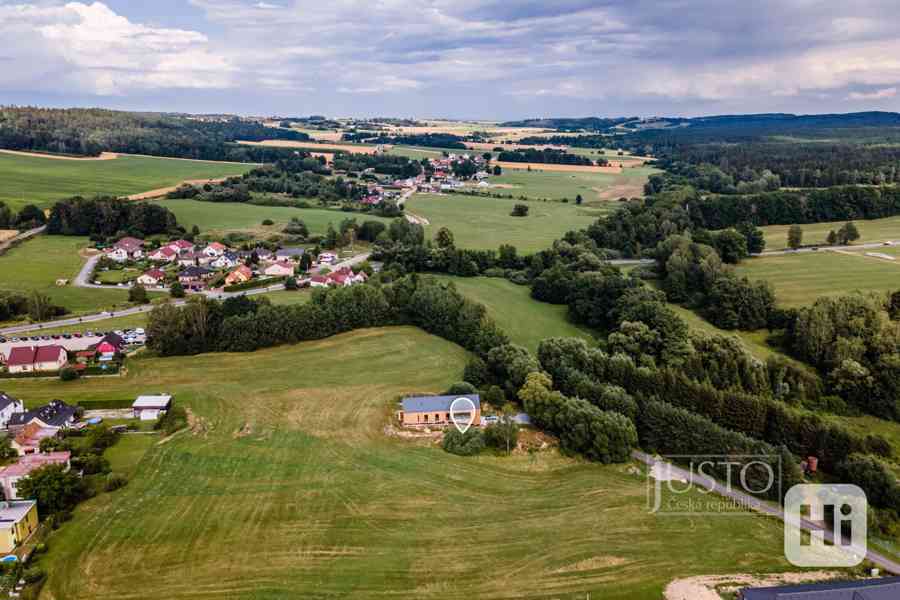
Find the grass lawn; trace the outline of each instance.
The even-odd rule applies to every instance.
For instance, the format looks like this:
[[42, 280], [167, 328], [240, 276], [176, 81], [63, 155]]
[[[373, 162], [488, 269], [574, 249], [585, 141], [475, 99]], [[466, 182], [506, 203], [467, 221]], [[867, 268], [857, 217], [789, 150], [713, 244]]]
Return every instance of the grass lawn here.
[[811, 305], [817, 297], [840, 295], [858, 291], [872, 291], [883, 292], [897, 290], [900, 286], [900, 261], [894, 262], [867, 257], [827, 251], [815, 253], [792, 254], [749, 259], [737, 266], [737, 272], [753, 279], [768, 280], [774, 288], [779, 305], [789, 307]]
[[[854, 220], [861, 237], [856, 243], [866, 243], [893, 240], [900, 240], [900, 217], [889, 217], [889, 218], [869, 220]], [[803, 241], [805, 245], [825, 244], [829, 231], [839, 229], [846, 221], [808, 224], [802, 224], [803, 234]], [[789, 225], [775, 225], [762, 227], [766, 240], [766, 250], [776, 250], [786, 248]]]
[[558, 202], [529, 202], [529, 214], [525, 217], [510, 217], [513, 206], [522, 201], [469, 196], [458, 194], [416, 194], [405, 203], [408, 210], [429, 220], [430, 225], [426, 227], [426, 236], [432, 237], [440, 227], [446, 227], [452, 230], [457, 247], [477, 249], [496, 249], [502, 244], [512, 244], [522, 253], [537, 251], [550, 247], [553, 241], [569, 230], [585, 228], [598, 218], [596, 211]]
[[[271, 207], [240, 203], [215, 203], [183, 199], [159, 201], [159, 203], [175, 214], [180, 225], [189, 229], [196, 224], [203, 233], [220, 232], [236, 230], [249, 230], [264, 237], [280, 233], [291, 218], [296, 217], [304, 221], [312, 234], [324, 234], [330, 222], [338, 229], [341, 221], [347, 218], [355, 218], [361, 223], [367, 220], [381, 221], [387, 224], [391, 219], [359, 213], [349, 213], [336, 210], [317, 208], [302, 209], [291, 207]], [[271, 226], [261, 226], [263, 219], [271, 219], [275, 224]]]
[[[584, 598], [587, 594], [608, 600], [657, 600], [671, 578], [705, 574], [789, 570], [782, 553], [782, 526], [773, 519], [751, 515], [689, 519], [653, 516], [646, 511], [646, 480], [626, 465], [604, 466], [565, 458], [551, 450], [528, 456], [463, 458], [447, 454], [434, 445], [385, 436], [383, 430], [397, 397], [407, 392], [440, 391], [461, 376], [467, 353], [454, 345], [409, 327], [357, 331], [326, 340], [243, 354], [132, 360], [127, 377], [76, 381], [8, 381], [6, 391], [30, 401], [61, 397], [70, 401], [130, 397], [146, 391], [170, 391], [199, 418], [202, 425], [147, 448], [124, 489], [100, 495], [77, 508], [73, 519], [52, 535], [43, 564], [50, 576], [44, 594], [65, 599], [174, 598], [273, 599], [287, 597], [320, 598]], [[140, 454], [140, 448], [123, 447], [112, 454], [116, 466], [130, 463], [114, 454]]]
[[492, 191], [517, 197], [562, 199], [567, 198], [572, 202], [579, 193], [588, 205], [607, 208], [616, 207], [616, 203], [609, 204], [623, 196], [628, 198], [643, 196], [643, 186], [649, 176], [658, 170], [648, 167], [625, 168], [621, 174], [583, 172], [506, 170], [499, 176], [490, 178], [488, 183], [512, 186], [507, 189], [493, 189]]
[[239, 175], [249, 170], [252, 166], [235, 164], [160, 158], [125, 156], [110, 160], [86, 160], [82, 161], [15, 155], [0, 153], [0, 199], [15, 210], [26, 204], [35, 204], [41, 207], [47, 207], [60, 199], [75, 195], [92, 196], [98, 194], [127, 195], [178, 184], [183, 180], [215, 178]]
[[[54, 303], [64, 306], [74, 313], [96, 312], [100, 310], [127, 305], [127, 291], [115, 289], [105, 290], [74, 287], [71, 283], [79, 271], [84, 261], [79, 255], [79, 250], [87, 246], [89, 241], [84, 237], [40, 235], [23, 243], [0, 256], [0, 290], [12, 290], [26, 293], [36, 289], [50, 296]], [[55, 281], [61, 278], [70, 279], [70, 284], [63, 287], [56, 286]]]
[[458, 291], [470, 299], [485, 305], [489, 316], [494, 319], [513, 342], [536, 352], [539, 343], [546, 338], [555, 337], [578, 337], [593, 341], [590, 331], [567, 321], [567, 307], [563, 305], [554, 305], [532, 300], [529, 286], [519, 286], [505, 279], [481, 277], [472, 278], [440, 276], [439, 279], [453, 282]]

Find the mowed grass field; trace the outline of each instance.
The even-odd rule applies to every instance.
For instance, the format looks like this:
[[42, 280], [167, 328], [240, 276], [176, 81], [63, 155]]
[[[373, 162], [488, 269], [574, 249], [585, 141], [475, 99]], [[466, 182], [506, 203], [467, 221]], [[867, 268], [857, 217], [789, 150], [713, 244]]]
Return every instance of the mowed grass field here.
[[658, 600], [668, 580], [689, 575], [787, 570], [779, 522], [756, 515], [689, 519], [653, 516], [646, 511], [646, 480], [629, 465], [603, 466], [561, 456], [551, 449], [532, 455], [460, 457], [447, 454], [434, 444], [385, 436], [384, 429], [398, 396], [411, 392], [439, 392], [461, 376], [467, 353], [455, 346], [411, 327], [359, 331], [320, 341], [244, 354], [220, 354], [132, 360], [126, 377], [83, 380], [68, 384], [55, 381], [9, 381], [5, 390], [31, 404], [55, 397], [71, 401], [135, 397], [138, 393], [167, 391], [196, 415], [201, 425], [158, 444], [155, 437], [134, 467], [142, 448], [113, 448], [114, 467], [131, 471], [130, 484], [113, 494], [102, 494], [78, 507], [73, 519], [52, 535], [44, 563], [49, 575], [44, 595], [55, 599], [220, 598], [242, 599], [307, 598], [583, 598], [587, 596], [612, 600]]
[[[320, 208], [272, 207], [241, 203], [215, 203], [184, 199], [158, 201], [160, 205], [164, 206], [175, 214], [179, 224], [189, 229], [196, 224], [203, 233], [249, 230], [259, 234], [275, 234], [281, 232], [285, 224], [295, 217], [304, 221], [312, 234], [324, 234], [330, 222], [337, 230], [341, 221], [347, 218], [356, 218], [359, 223], [368, 220], [380, 221], [388, 224], [392, 219], [358, 213], [350, 213]], [[271, 226], [261, 226], [264, 219], [270, 219], [275, 223]]]
[[861, 253], [848, 254], [824, 251], [774, 256], [747, 259], [737, 267], [737, 273], [758, 280], [766, 280], [771, 283], [775, 291], [778, 304], [787, 307], [810, 305], [819, 297], [840, 295], [858, 291], [888, 292], [900, 289], [900, 261], [895, 262], [868, 257]]
[[109, 160], [67, 160], [0, 153], [0, 199], [15, 211], [27, 204], [34, 204], [42, 208], [51, 206], [55, 201], [75, 195], [92, 196], [97, 194], [110, 195], [127, 195], [178, 184], [183, 180], [217, 178], [243, 174], [253, 165], [132, 156], [122, 156]]
[[439, 276], [440, 280], [453, 282], [459, 292], [468, 298], [484, 305], [489, 316], [493, 318], [513, 343], [523, 346], [535, 353], [541, 340], [552, 337], [580, 337], [593, 342], [591, 332], [572, 323], [567, 318], [567, 307], [563, 305], [554, 305], [537, 301], [530, 297], [530, 287], [517, 285], [505, 279], [482, 277], [469, 278], [463, 277]]
[[571, 203], [579, 193], [587, 204], [601, 206], [621, 197], [643, 197], [643, 187], [649, 175], [658, 171], [650, 167], [625, 168], [620, 174], [583, 172], [568, 172], [504, 170], [502, 175], [489, 178], [489, 183], [511, 186], [505, 189], [490, 189], [499, 193], [510, 194], [516, 197], [563, 199], [567, 198]]
[[[71, 284], [84, 262], [78, 252], [90, 243], [86, 237], [39, 235], [0, 255], [0, 289], [27, 293], [35, 289], [49, 296], [55, 304], [64, 306], [74, 313], [92, 312], [127, 305], [127, 290], [76, 288]], [[56, 280], [62, 278], [70, 280], [70, 284], [63, 287], [56, 286]]]
[[[878, 242], [892, 240], [900, 240], [900, 217], [889, 217], [889, 218], [869, 220], [858, 220], [854, 221], [860, 234], [860, 238], [856, 243]], [[847, 221], [842, 221], [799, 225], [803, 230], [803, 245], [825, 245], [829, 231], [838, 229]], [[775, 225], [762, 227], [766, 241], [766, 250], [779, 250], [787, 247], [787, 233], [790, 225]]]
[[593, 209], [577, 207], [572, 203], [528, 201], [529, 213], [526, 217], [510, 217], [513, 206], [523, 201], [471, 196], [460, 194], [415, 194], [405, 204], [407, 211], [426, 218], [430, 223], [426, 228], [426, 236], [432, 237], [442, 226], [452, 230], [457, 247], [477, 249], [496, 249], [502, 244], [512, 244], [522, 253], [536, 251], [550, 247], [553, 241], [569, 230], [585, 228], [599, 217], [601, 212]]

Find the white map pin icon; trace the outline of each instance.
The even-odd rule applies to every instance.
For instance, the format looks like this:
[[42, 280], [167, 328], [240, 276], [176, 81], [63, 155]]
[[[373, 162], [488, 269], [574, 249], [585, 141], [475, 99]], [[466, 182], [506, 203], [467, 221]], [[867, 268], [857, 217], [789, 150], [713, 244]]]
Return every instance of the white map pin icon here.
[[458, 397], [450, 404], [450, 419], [459, 432], [463, 434], [470, 428], [473, 423], [475, 418], [476, 410], [474, 403], [468, 397]]

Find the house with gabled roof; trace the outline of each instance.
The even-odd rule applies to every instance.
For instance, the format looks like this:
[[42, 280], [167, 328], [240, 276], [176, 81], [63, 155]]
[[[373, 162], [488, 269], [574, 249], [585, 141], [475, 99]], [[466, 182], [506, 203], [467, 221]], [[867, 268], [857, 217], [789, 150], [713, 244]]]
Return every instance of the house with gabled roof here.
[[304, 248], [298, 247], [285, 247], [275, 251], [275, 257], [277, 261], [290, 261], [299, 262], [302, 257], [306, 252]]
[[159, 269], [150, 269], [137, 278], [137, 283], [146, 286], [160, 286], [164, 281], [166, 276], [165, 272]]
[[222, 255], [227, 250], [226, 246], [218, 242], [211, 242], [202, 250], [203, 254], [214, 258]]
[[225, 285], [232, 285], [246, 282], [252, 279], [253, 274], [251, 269], [245, 265], [240, 265], [228, 274], [225, 279]]
[[176, 260], [179, 254], [178, 251], [170, 246], [163, 246], [149, 253], [148, 258], [153, 261], [158, 262], [172, 262]]
[[[435, 426], [441, 427], [458, 422], [467, 422], [478, 426], [481, 421], [480, 395], [476, 394], [462, 395], [415, 396], [404, 398], [401, 402], [401, 407], [397, 414], [398, 421], [404, 426], [416, 427]], [[461, 408], [457, 403], [452, 416], [450, 410], [458, 398], [467, 398], [474, 407], [474, 415], [468, 403], [464, 403]]]
[[291, 276], [294, 274], [295, 266], [291, 263], [282, 261], [273, 263], [264, 269], [264, 274], [270, 276]]
[[0, 428], [5, 429], [13, 415], [17, 413], [23, 413], [25, 409], [22, 401], [13, 397], [4, 392], [0, 392]]
[[6, 500], [15, 500], [20, 499], [18, 491], [18, 481], [29, 476], [34, 470], [50, 465], [64, 465], [66, 471], [70, 468], [71, 451], [59, 451], [46, 453], [31, 453], [23, 455], [14, 463], [0, 468], [0, 487]]
[[21, 373], [45, 371], [57, 371], [63, 368], [67, 363], [67, 351], [61, 346], [54, 344], [38, 346], [18, 346], [11, 349], [7, 362], [7, 368], [10, 373]]
[[0, 502], [0, 553], [6, 554], [12, 552], [18, 546], [30, 538], [33, 533], [38, 529], [38, 515], [37, 504], [35, 500], [9, 500]]
[[51, 400], [47, 404], [31, 410], [19, 413], [13, 414], [9, 421], [8, 426], [11, 431], [19, 431], [31, 423], [37, 423], [39, 427], [55, 429], [67, 429], [75, 422], [78, 411], [76, 406], [70, 405], [61, 400]]

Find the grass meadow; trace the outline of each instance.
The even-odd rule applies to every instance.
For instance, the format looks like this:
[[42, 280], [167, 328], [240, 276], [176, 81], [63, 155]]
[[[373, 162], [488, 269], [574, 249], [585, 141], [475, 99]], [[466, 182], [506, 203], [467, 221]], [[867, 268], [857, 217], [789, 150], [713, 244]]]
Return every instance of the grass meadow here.
[[[331, 209], [317, 208], [273, 207], [242, 203], [213, 203], [186, 199], [158, 200], [159, 205], [165, 206], [175, 214], [179, 224], [189, 229], [196, 224], [203, 233], [221, 233], [229, 231], [247, 231], [263, 237], [281, 232], [285, 224], [295, 217], [304, 221], [312, 234], [324, 234], [330, 222], [337, 229], [341, 221], [347, 218], [356, 218], [359, 223], [368, 220], [380, 221], [388, 224], [392, 219], [358, 213], [349, 213]], [[266, 219], [272, 220], [275, 225], [263, 226], [261, 222]]]
[[122, 156], [109, 160], [67, 160], [0, 153], [0, 199], [16, 211], [26, 204], [34, 204], [42, 208], [51, 206], [55, 201], [75, 195], [92, 196], [97, 194], [110, 195], [128, 195], [159, 188], [175, 185], [185, 180], [227, 177], [241, 174], [250, 169], [252, 165], [133, 156]]
[[599, 597], [609, 600], [659, 600], [664, 585], [675, 577], [706, 574], [789, 570], [782, 553], [782, 526], [774, 519], [748, 515], [690, 519], [654, 516], [647, 511], [645, 476], [631, 465], [601, 466], [562, 456], [550, 449], [531, 455], [460, 457], [445, 453], [433, 443], [386, 436], [384, 429], [398, 397], [411, 392], [438, 392], [460, 378], [467, 356], [461, 348], [410, 327], [361, 330], [325, 340], [243, 354], [132, 359], [126, 376], [65, 383], [45, 380], [8, 381], [5, 390], [32, 405], [53, 398], [80, 401], [131, 398], [141, 393], [166, 391], [195, 414], [195, 426], [164, 441], [130, 439], [110, 452], [114, 469], [130, 473], [129, 485], [115, 492], [102, 494], [76, 508], [74, 518], [50, 537], [48, 554], [41, 560], [50, 575], [44, 593], [51, 598], [104, 600], [126, 598], [233, 599], [405, 597], [455, 599]]
[[439, 279], [453, 282], [459, 292], [468, 298], [485, 306], [488, 314], [509, 337], [512, 342], [525, 347], [535, 353], [541, 340], [552, 337], [578, 337], [591, 341], [593, 337], [590, 331], [572, 323], [567, 318], [567, 307], [563, 305], [554, 305], [537, 301], [530, 297], [530, 287], [517, 285], [505, 279], [482, 277], [470, 278], [446, 276], [440, 276]]
[[[71, 284], [84, 262], [78, 252], [89, 244], [87, 237], [80, 237], [39, 235], [0, 255], [0, 290], [27, 292], [37, 290], [49, 296], [55, 304], [64, 306], [74, 313], [92, 312], [127, 305], [127, 291], [116, 289], [95, 289], [75, 287]], [[70, 284], [59, 288], [55, 281], [62, 278], [70, 280]]]
[[416, 194], [406, 202], [406, 209], [410, 212], [428, 219], [430, 223], [426, 228], [426, 236], [433, 236], [442, 226], [452, 230], [457, 247], [477, 249], [496, 249], [502, 244], [512, 244], [521, 252], [532, 252], [550, 247], [553, 241], [569, 230], [585, 228], [599, 216], [598, 211], [576, 206], [572, 203], [550, 202], [529, 202], [529, 214], [525, 217], [510, 217], [513, 206], [522, 201], [471, 196], [460, 194]]
[[812, 253], [780, 255], [747, 259], [736, 268], [738, 274], [747, 276], [755, 280], [765, 280], [771, 283], [775, 291], [778, 304], [787, 307], [810, 305], [819, 297], [841, 295], [857, 291], [885, 292], [900, 289], [900, 261], [895, 262], [868, 257], [861, 253], [842, 253], [827, 251]]
[[494, 191], [505, 194], [511, 194], [516, 197], [561, 199], [566, 198], [571, 202], [580, 194], [588, 205], [608, 208], [616, 205], [609, 203], [623, 197], [643, 197], [643, 187], [649, 175], [658, 171], [650, 167], [625, 168], [620, 174], [589, 172], [542, 171], [538, 170], [527, 171], [507, 169], [499, 176], [490, 178], [488, 182], [511, 187]]

